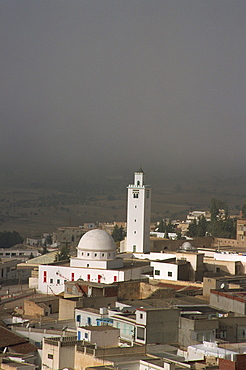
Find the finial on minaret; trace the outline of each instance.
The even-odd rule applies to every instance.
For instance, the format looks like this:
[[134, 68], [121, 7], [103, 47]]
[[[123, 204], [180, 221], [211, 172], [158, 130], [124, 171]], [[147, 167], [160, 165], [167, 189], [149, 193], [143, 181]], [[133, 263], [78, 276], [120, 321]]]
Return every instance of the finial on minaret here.
[[144, 173], [143, 169], [142, 168], [140, 163], [140, 167], [138, 171], [136, 172], [140, 173]]

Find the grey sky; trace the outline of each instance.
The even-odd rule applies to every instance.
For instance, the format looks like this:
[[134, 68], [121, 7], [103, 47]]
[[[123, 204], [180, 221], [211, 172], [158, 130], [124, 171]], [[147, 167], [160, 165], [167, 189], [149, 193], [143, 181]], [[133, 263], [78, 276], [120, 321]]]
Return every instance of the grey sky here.
[[206, 170], [229, 172], [238, 171], [245, 161], [246, 113], [246, 2], [226, 0], [186, 1], [166, 0], [154, 1], [127, 0], [49, 1], [6, 0], [0, 2], [1, 28], [1, 119], [0, 164], [24, 166], [41, 165], [72, 167], [85, 170], [89, 167], [96, 169], [122, 168], [132, 171], [141, 164], [145, 169], [156, 168], [168, 171], [172, 168], [192, 171], [205, 166]]

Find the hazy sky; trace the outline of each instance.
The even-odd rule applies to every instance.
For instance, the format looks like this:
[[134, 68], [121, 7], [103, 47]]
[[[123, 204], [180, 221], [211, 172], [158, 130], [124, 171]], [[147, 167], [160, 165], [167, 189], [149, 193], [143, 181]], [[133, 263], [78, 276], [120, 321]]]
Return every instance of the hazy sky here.
[[147, 171], [154, 168], [167, 172], [173, 169], [191, 172], [197, 168], [228, 173], [245, 171], [246, 135], [246, 1], [216, 0], [159, 0], [144, 1], [136, 0], [65, 0], [15, 0], [1, 0], [0, 5], [1, 27], [1, 57], [0, 61], [1, 93], [0, 165], [36, 166], [43, 165], [70, 167], [82, 172], [89, 167], [94, 170], [111, 168], [119, 173], [121, 168], [132, 172], [141, 165]]

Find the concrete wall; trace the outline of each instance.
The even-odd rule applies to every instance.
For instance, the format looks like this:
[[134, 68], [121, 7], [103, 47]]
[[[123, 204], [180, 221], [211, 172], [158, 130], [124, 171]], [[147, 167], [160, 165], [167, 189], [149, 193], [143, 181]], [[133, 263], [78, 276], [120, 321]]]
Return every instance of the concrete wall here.
[[233, 312], [239, 315], [246, 315], [245, 302], [243, 298], [236, 297], [231, 294], [228, 294], [225, 292], [214, 290], [210, 292], [210, 305], [213, 307], [229, 312]]
[[88, 367], [97, 366], [105, 366], [109, 365], [113, 366], [115, 364], [111, 361], [108, 361], [103, 358], [97, 358], [92, 355], [83, 352], [77, 351], [75, 353], [74, 370], [84, 370]]
[[179, 317], [180, 313], [179, 309], [172, 308], [172, 309], [151, 310], [147, 310], [146, 338], [146, 344], [153, 343], [176, 343], [178, 340], [178, 331]]
[[[91, 328], [89, 327], [78, 328], [77, 331], [81, 333], [81, 340], [86, 340], [92, 343], [96, 343], [99, 347], [108, 348], [112, 347], [116, 347], [119, 345], [120, 329], [104, 326], [102, 331], [102, 327]], [[87, 334], [87, 338], [85, 338], [85, 334]]]
[[36, 317], [48, 315], [49, 314], [49, 310], [47, 306], [47, 308], [39, 306], [34, 302], [28, 300], [24, 300], [24, 314], [28, 316], [36, 316]]
[[162, 299], [160, 298], [165, 298], [169, 297], [170, 298], [175, 296], [175, 292], [173, 289], [169, 288], [161, 288], [156, 285], [147, 283], [148, 282], [134, 281], [127, 281], [125, 282], [120, 282], [118, 286], [118, 298], [127, 299], [127, 300], [134, 299], [143, 299], [151, 297], [153, 295], [157, 298]]
[[59, 300], [59, 320], [73, 319], [74, 317], [74, 312], [75, 308], [94, 308], [98, 309], [101, 307], [115, 307], [115, 304], [117, 300], [117, 297], [105, 297], [101, 296], [99, 297], [85, 297], [80, 300], [65, 299], [61, 298]]
[[36, 301], [25, 299], [24, 302], [24, 314], [28, 316], [46, 316], [52, 313], [57, 313], [59, 308], [59, 302], [58, 298], [54, 297], [54, 299], [50, 299], [50, 296], [46, 299]]
[[[218, 320], [214, 319], [209, 320], [205, 318], [204, 320], [198, 319], [200, 320], [194, 320], [190, 318], [180, 317], [180, 321], [178, 339], [179, 344], [186, 347], [190, 345], [198, 343], [210, 339], [212, 342], [215, 338], [215, 334], [216, 330], [219, 326]], [[200, 336], [201, 340], [198, 340]], [[206, 337], [209, 336], [209, 338]]]
[[59, 301], [59, 315], [58, 320], [63, 320], [74, 319], [74, 311], [77, 306], [83, 307], [83, 301], [79, 301], [67, 299], [60, 298]]

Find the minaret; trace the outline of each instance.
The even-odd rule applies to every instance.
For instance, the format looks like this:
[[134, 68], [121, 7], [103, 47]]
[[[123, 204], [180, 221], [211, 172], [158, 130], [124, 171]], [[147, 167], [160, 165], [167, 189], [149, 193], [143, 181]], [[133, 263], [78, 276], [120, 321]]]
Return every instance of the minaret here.
[[134, 173], [134, 184], [130, 184], [127, 188], [128, 188], [128, 195], [127, 218], [127, 244], [126, 251], [131, 252], [145, 253], [149, 252], [150, 246], [150, 226], [151, 204], [151, 187], [144, 184], [144, 173], [141, 168]]

